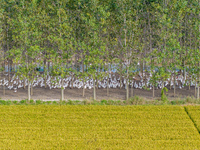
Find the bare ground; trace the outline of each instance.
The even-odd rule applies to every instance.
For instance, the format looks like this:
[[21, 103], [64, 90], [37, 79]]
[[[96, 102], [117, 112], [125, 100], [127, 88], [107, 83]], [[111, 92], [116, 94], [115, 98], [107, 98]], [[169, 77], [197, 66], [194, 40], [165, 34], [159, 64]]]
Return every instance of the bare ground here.
[[[47, 101], [47, 100], [51, 101], [58, 100], [60, 99], [61, 91], [60, 89], [53, 89], [37, 87], [34, 87], [33, 94], [30, 99], [37, 100], [43, 100]], [[108, 90], [100, 88], [102, 89], [97, 89], [97, 100], [103, 100], [101, 99], [112, 100], [125, 100], [126, 92], [125, 88], [120, 89], [118, 88], [114, 89], [114, 88], [109, 89], [109, 96], [107, 96], [107, 91]], [[64, 92], [65, 99], [68, 100], [92, 100], [93, 98], [93, 89], [86, 89], [85, 91], [85, 95], [83, 98], [82, 95], [82, 89], [73, 88], [75, 89], [66, 88]], [[1, 86], [0, 91], [0, 98], [3, 100], [18, 100], [27, 99], [27, 86], [25, 89], [21, 88], [16, 91], [18, 92], [14, 92], [14, 90], [12, 90], [6, 89], [5, 95], [3, 95], [3, 91]], [[180, 98], [186, 98], [187, 96], [192, 97], [194, 97], [195, 92], [195, 88], [193, 86], [189, 91], [187, 86], [182, 89], [176, 89], [176, 95], [174, 98], [173, 94], [174, 90], [172, 89], [167, 92], [167, 95], [169, 99]], [[135, 96], [139, 96], [149, 100], [156, 99], [160, 99], [161, 91], [161, 89], [159, 89], [155, 90], [155, 98], [152, 97], [152, 90], [137, 89], [133, 89], [133, 95]]]

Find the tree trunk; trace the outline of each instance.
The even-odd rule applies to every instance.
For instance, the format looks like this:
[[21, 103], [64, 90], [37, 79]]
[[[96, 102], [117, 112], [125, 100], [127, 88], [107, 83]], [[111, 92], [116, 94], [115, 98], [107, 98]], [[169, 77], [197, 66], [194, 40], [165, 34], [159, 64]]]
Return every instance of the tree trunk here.
[[85, 94], [85, 83], [83, 79], [83, 88], [82, 95], [84, 98]]
[[33, 94], [33, 84], [31, 84], [31, 97]]
[[95, 79], [93, 79], [93, 92], [94, 96], [93, 99], [96, 100], [96, 90]]
[[46, 81], [47, 83], [46, 78], [46, 57], [44, 60], [44, 73], [43, 71], [44, 78], [45, 90], [47, 86]]
[[196, 92], [197, 86], [197, 80], [195, 78], [195, 98], [196, 96], [197, 90]]
[[71, 79], [70, 86], [71, 84], [71, 89], [73, 89], [73, 75], [72, 73]]
[[10, 60], [8, 60], [8, 81], [10, 85]]
[[24, 77], [23, 82], [23, 88], [25, 89], [26, 84], [25, 83], [26, 79]]
[[130, 99], [129, 98], [129, 89], [128, 78], [126, 81], [126, 100]]
[[30, 87], [30, 81], [28, 81], [28, 100], [29, 102], [31, 98]]
[[174, 70], [174, 98], [176, 94], [176, 75]]
[[120, 72], [120, 90], [122, 86], [122, 76]]
[[3, 94], [5, 97], [5, 84], [4, 86], [5, 82], [5, 77], [4, 79], [3, 82], [4, 80], [3, 85]]
[[172, 78], [172, 74], [171, 72], [170, 81], [170, 89], [171, 91], [171, 86]]
[[131, 93], [130, 97], [133, 97], [133, 85], [131, 85]]
[[[82, 95], [84, 98], [85, 94], [85, 82], [86, 81], [82, 80], [83, 84], [83, 88]], [[82, 60], [82, 73], [84, 73], [84, 64]], [[83, 57], [82, 55], [82, 59], [83, 61]]]
[[109, 75], [107, 78], [107, 96], [109, 96]]
[[64, 81], [62, 77], [61, 82], [61, 101], [65, 100], [64, 99]]
[[153, 84], [153, 99], [155, 96], [155, 89]]

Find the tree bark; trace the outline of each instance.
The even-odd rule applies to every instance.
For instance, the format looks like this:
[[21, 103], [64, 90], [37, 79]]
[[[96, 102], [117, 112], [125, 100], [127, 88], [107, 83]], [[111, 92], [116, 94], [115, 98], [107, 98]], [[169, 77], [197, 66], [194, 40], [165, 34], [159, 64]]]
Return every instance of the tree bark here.
[[61, 82], [61, 101], [65, 100], [64, 99], [64, 81], [62, 77]]
[[[82, 83], [83, 81], [83, 88], [82, 95], [84, 98], [85, 94], [85, 82], [83, 78]], [[82, 73], [84, 73], [84, 63], [82, 61]], [[82, 58], [83, 60], [83, 57]]]
[[28, 100], [29, 102], [31, 98], [30, 87], [30, 81], [28, 81]]
[[131, 85], [131, 93], [130, 97], [133, 97], [133, 85]]
[[130, 99], [129, 98], [129, 88], [128, 79], [127, 77], [126, 84], [126, 100]]
[[109, 96], [109, 75], [107, 78], [107, 96]]
[[174, 98], [176, 94], [176, 74], [174, 70]]
[[23, 88], [25, 89], [26, 84], [25, 83], [26, 79], [24, 77], [23, 82]]
[[94, 95], [93, 99], [96, 100], [96, 87], [95, 82], [96, 84], [95, 79], [93, 79], [93, 95], [94, 93], [93, 97]]
[[195, 98], [196, 96], [197, 91], [196, 93], [197, 86], [197, 82], [195, 78]]
[[31, 97], [33, 94], [33, 84], [31, 84]]
[[155, 96], [155, 89], [153, 84], [153, 99]]
[[3, 85], [3, 94], [5, 97], [5, 84], [4, 86], [5, 82], [5, 77], [4, 79], [3, 82], [4, 80]]

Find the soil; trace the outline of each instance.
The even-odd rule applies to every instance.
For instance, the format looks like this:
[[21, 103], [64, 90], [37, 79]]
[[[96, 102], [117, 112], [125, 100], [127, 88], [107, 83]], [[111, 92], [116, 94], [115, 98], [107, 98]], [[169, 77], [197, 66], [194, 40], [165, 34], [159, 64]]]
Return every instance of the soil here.
[[[34, 87], [33, 92], [33, 96], [32, 94], [31, 99], [36, 100], [43, 100], [47, 101], [47, 100], [51, 101], [58, 100], [60, 99], [61, 91], [60, 89], [51, 89], [42, 87]], [[125, 100], [126, 92], [126, 91], [123, 87], [122, 89], [116, 88], [117, 89], [111, 88], [109, 90], [109, 96], [107, 96], [107, 89], [106, 89], [100, 88], [102, 89], [97, 89], [97, 100], [103, 100], [101, 99], [112, 100]], [[64, 96], [65, 100], [92, 100], [93, 98], [93, 89], [86, 89], [85, 92], [85, 97], [82, 97], [82, 89], [73, 88], [75, 89], [66, 88], [64, 91]], [[17, 89], [17, 92], [13, 92], [15, 91], [13, 90], [6, 89], [5, 95], [3, 95], [3, 90], [1, 86], [0, 91], [0, 98], [3, 100], [18, 100], [27, 99], [27, 86], [24, 90], [23, 88]], [[181, 89], [176, 88], [176, 94], [175, 98], [173, 94], [174, 90], [173, 89], [169, 90], [168, 89], [167, 95], [169, 99], [182, 98], [186, 98], [187, 96], [192, 97], [194, 97], [195, 91], [195, 87], [191, 87], [189, 91], [188, 87], [183, 87], [185, 88]], [[149, 100], [156, 99], [160, 99], [161, 95], [161, 89], [159, 89], [155, 90], [155, 98], [152, 97], [152, 90], [137, 89], [133, 89], [133, 95], [136, 96], [136, 95], [144, 98]]]

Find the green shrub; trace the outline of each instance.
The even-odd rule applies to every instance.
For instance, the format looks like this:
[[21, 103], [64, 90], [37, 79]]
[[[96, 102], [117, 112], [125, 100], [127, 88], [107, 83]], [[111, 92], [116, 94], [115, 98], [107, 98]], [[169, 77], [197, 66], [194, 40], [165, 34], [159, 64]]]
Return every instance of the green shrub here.
[[46, 101], [46, 104], [49, 105], [53, 102], [51, 101]]
[[42, 104], [42, 101], [40, 100], [36, 100], [36, 105], [38, 105]]
[[35, 104], [35, 101], [34, 100], [30, 100], [29, 103], [31, 104]]
[[168, 90], [165, 86], [161, 91], [161, 102], [162, 100], [163, 104], [167, 104], [168, 103], [168, 99], [165, 93], [166, 92], [167, 94]]
[[59, 103], [57, 101], [53, 101], [52, 103], [53, 105], [57, 105]]
[[11, 105], [12, 104], [11, 100], [7, 100], [6, 103], [6, 105]]
[[22, 100], [18, 103], [21, 104], [26, 104], [27, 100]]
[[101, 100], [100, 103], [102, 105], [107, 105], [107, 100]]
[[16, 101], [12, 101], [12, 104], [17, 105], [18, 105], [18, 101], [14, 100]]

